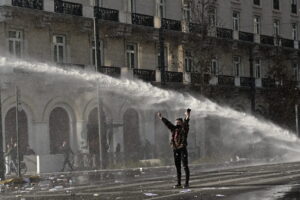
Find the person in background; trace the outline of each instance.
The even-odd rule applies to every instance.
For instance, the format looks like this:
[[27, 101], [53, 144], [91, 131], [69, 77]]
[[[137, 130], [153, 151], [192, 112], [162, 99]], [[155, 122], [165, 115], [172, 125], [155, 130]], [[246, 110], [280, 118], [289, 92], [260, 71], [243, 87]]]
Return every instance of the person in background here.
[[66, 166], [67, 164], [72, 171], [73, 169], [73, 167], [71, 162], [70, 161], [70, 154], [74, 155], [74, 154], [70, 147], [66, 141], [63, 141], [62, 145], [60, 149], [64, 156], [64, 159], [63, 166], [61, 171], [63, 172]]

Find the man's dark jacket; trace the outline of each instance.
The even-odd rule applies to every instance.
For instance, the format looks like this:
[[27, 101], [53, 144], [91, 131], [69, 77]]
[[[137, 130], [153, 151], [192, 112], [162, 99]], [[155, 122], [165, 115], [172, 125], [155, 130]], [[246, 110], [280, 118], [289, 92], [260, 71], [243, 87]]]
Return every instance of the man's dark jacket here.
[[171, 142], [170, 143], [174, 150], [175, 149], [180, 149], [187, 146], [187, 139], [189, 128], [189, 119], [184, 119], [183, 124], [183, 126], [176, 126], [169, 121], [165, 118], [162, 118], [163, 123], [164, 123], [171, 132], [172, 134]]

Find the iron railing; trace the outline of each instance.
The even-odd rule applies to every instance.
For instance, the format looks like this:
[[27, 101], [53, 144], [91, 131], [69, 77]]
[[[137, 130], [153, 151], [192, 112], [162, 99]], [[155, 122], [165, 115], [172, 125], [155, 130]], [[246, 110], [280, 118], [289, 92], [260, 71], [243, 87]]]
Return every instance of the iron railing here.
[[156, 80], [156, 74], [155, 70], [139, 69], [133, 69], [133, 73], [134, 77], [141, 79], [148, 82], [155, 82]]
[[254, 82], [254, 78], [248, 77], [240, 77], [240, 86], [243, 87], [251, 87], [251, 86]]
[[168, 82], [173, 82], [182, 83], [183, 81], [183, 73], [179, 72], [177, 72], [165, 71], [165, 81]]
[[118, 67], [114, 67], [100, 66], [102, 67], [98, 68], [98, 72], [114, 77], [120, 77], [121, 73], [121, 69]]
[[262, 35], [260, 36], [261, 44], [271, 45], [274, 45], [274, 37], [272, 36]]
[[71, 15], [82, 16], [82, 12], [83, 8], [82, 4], [81, 4], [70, 2], [59, 0], [55, 0], [54, 4], [54, 8], [55, 12], [60, 13], [67, 14]]
[[134, 13], [132, 13], [132, 24], [139, 25], [147, 26], [152, 27], [154, 26], [154, 17], [152, 16], [140, 14]]
[[180, 21], [168, 19], [162, 18], [161, 24], [162, 22], [162, 28], [165, 29], [177, 31], [182, 31], [181, 24], [181, 22]]
[[119, 20], [119, 11], [117, 10], [111, 9], [100, 7], [95, 7], [94, 10], [94, 14], [96, 18], [104, 20], [114, 21], [118, 22]]
[[223, 75], [219, 75], [218, 78], [218, 83], [219, 85], [228, 86], [234, 86], [235, 84], [235, 77], [231, 76]]
[[275, 80], [274, 79], [266, 78], [262, 78], [262, 86], [265, 88], [272, 88], [276, 86]]
[[233, 31], [231, 29], [221, 28], [218, 27], [217, 30], [217, 37], [220, 38], [227, 39], [231, 39], [229, 40], [233, 39]]
[[283, 47], [294, 48], [294, 40], [286, 39], [282, 38], [281, 41], [282, 48]]
[[193, 23], [189, 23], [189, 32], [194, 33], [199, 33], [203, 32], [203, 26], [201, 24]]
[[249, 42], [254, 42], [254, 34], [252, 33], [245, 32], [239, 31], [239, 40]]
[[209, 74], [205, 74], [201, 75], [201, 73], [197, 73], [193, 72], [192, 74], [191, 72], [191, 83], [194, 84], [209, 84], [210, 76]]
[[27, 8], [41, 10], [43, 10], [43, 0], [12, 0], [12, 5], [15, 6]]

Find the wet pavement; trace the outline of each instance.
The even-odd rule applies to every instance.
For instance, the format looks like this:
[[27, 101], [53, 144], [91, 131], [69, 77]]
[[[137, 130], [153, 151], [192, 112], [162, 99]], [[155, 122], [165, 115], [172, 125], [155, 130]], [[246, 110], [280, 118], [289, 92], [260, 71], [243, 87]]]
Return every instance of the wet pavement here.
[[139, 199], [198, 199], [209, 200], [213, 199], [236, 200], [254, 200], [258, 199], [269, 200], [300, 200], [300, 162], [294, 163], [273, 164], [253, 166], [227, 167], [223, 166], [213, 169], [206, 166], [191, 166], [191, 187], [188, 189], [172, 189], [172, 186], [175, 182], [175, 172], [172, 167], [166, 168], [140, 168], [128, 170], [118, 170], [96, 171], [77, 172], [61, 174], [46, 174], [37, 182], [26, 182], [22, 184], [0, 185], [1, 199], [18, 199], [22, 200], [35, 199], [102, 199], [106, 200]]

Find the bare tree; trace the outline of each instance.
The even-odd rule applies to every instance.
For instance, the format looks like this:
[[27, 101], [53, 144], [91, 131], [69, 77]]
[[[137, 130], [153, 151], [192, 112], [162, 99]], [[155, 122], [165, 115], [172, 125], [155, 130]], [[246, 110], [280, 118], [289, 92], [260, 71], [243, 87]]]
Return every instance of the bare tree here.
[[[217, 18], [216, 11], [216, 6], [217, 0], [184, 0], [184, 3], [190, 7], [190, 19], [185, 20], [190, 22], [188, 24], [190, 35], [189, 33], [188, 41], [185, 45], [185, 50], [191, 52], [192, 58], [192, 67], [191, 71], [198, 73], [197, 82], [200, 83], [201, 93], [203, 89], [205, 82], [205, 76], [208, 75], [211, 70], [212, 61], [216, 56], [216, 49], [217, 41], [215, 37], [216, 35]], [[218, 73], [218, 69], [216, 69], [215, 73]]]

